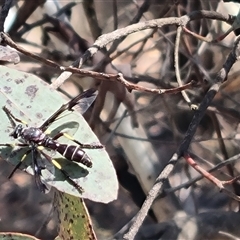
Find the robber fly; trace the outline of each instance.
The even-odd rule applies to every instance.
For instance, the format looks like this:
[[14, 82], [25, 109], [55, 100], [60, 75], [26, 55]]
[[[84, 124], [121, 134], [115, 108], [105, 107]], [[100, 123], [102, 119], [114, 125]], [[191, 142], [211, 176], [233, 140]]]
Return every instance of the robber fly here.
[[[80, 109], [82, 114], [86, 111], [96, 98], [96, 91], [93, 89], [89, 89], [71, 100], [67, 103], [63, 105], [39, 127], [30, 127], [23, 121], [15, 117], [5, 105], [3, 108], [4, 111], [8, 117], [14, 130], [8, 135], [16, 139], [20, 140], [24, 143], [18, 143], [14, 146], [25, 147], [29, 147], [21, 160], [15, 167], [9, 177], [10, 178], [20, 166], [27, 155], [31, 153], [34, 174], [35, 180], [37, 186], [41, 192], [46, 192], [47, 188], [45, 184], [41, 181], [41, 172], [45, 167], [39, 165], [37, 160], [40, 154], [46, 159], [52, 163], [55, 167], [59, 169], [68, 181], [81, 192], [83, 192], [82, 187], [78, 185], [60, 165], [46, 153], [39, 148], [41, 147], [56, 151], [62, 155], [67, 160], [75, 162], [80, 163], [90, 168], [92, 167], [92, 163], [90, 158], [83, 149], [84, 148], [95, 149], [104, 147], [100, 144], [85, 144], [81, 143], [69, 135], [65, 133], [60, 131], [56, 135], [52, 137], [45, 133], [50, 124], [52, 124], [63, 112], [68, 111], [73, 111], [74, 106], [78, 105]], [[59, 142], [57, 139], [63, 136], [72, 141], [78, 145], [64, 144]], [[12, 146], [12, 144], [0, 144], [0, 146]], [[17, 121], [20, 124], [16, 124]]]

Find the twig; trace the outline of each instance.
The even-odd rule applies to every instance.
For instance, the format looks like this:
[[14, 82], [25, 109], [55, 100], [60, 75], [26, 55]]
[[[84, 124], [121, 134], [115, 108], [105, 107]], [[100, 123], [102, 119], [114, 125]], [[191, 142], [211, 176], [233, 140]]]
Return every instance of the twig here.
[[26, 50], [18, 45], [6, 34], [2, 32], [1, 31], [0, 36], [1, 38], [4, 43], [8, 45], [22, 53], [28, 56], [41, 62], [45, 63], [45, 64], [58, 69], [61, 70], [65, 69], [64, 68], [53, 61], [43, 58], [37, 55]]
[[184, 15], [184, 16], [178, 18], [174, 17], [155, 19], [130, 25], [124, 28], [113, 31], [113, 32], [101, 35], [95, 42], [92, 47], [89, 48], [86, 52], [81, 58], [79, 62], [80, 66], [89, 58], [93, 56], [96, 52], [115, 40], [116, 40], [129, 35], [136, 32], [152, 28], [160, 28], [166, 25], [173, 25], [186, 26], [186, 24], [190, 21], [203, 18], [209, 18], [221, 20], [228, 22], [226, 21], [230, 20], [221, 14], [211, 11], [197, 11], [188, 15]]
[[[124, 28], [116, 30], [110, 33], [101, 35], [95, 42], [92, 47], [89, 48], [81, 57], [81, 58], [73, 63], [72, 66], [80, 68], [84, 63], [101, 49], [105, 47], [108, 44], [116, 40], [127, 36], [133, 33], [148, 29], [155, 28], [160, 28], [166, 25], [176, 25], [184, 27], [190, 21], [203, 18], [215, 19], [227, 22], [231, 20], [227, 17], [219, 13], [211, 11], [195, 11], [188, 15], [183, 16], [178, 18], [174, 17], [155, 19], [151, 20], [130, 25]], [[52, 85], [55, 90], [65, 82], [67, 78], [71, 76], [71, 72], [64, 72], [58, 77]], [[146, 6], [143, 7], [143, 13], [148, 6], [147, 0], [145, 1]]]
[[[174, 58], [174, 62], [176, 77], [179, 87], [180, 86], [184, 85], [182, 83], [180, 72], [179, 65], [179, 52], [180, 40], [182, 31], [182, 27], [180, 25], [177, 29], [177, 33], [175, 43]], [[183, 97], [190, 107], [190, 108], [196, 110], [197, 108], [195, 104], [194, 106], [191, 102], [191, 101], [185, 91], [181, 91], [181, 93]]]
[[219, 187], [220, 191], [223, 191], [228, 195], [234, 199], [238, 201], [240, 201], [240, 197], [235, 194], [224, 187], [224, 184], [231, 184], [239, 178], [235, 178], [229, 181], [221, 181], [219, 180], [211, 174], [202, 168], [191, 158], [189, 154], [184, 154], [184, 157], [188, 164], [190, 164], [194, 169], [200, 173], [206, 178], [217, 186]]
[[131, 83], [127, 81], [124, 77], [122, 73], [114, 74], [110, 74], [99, 72], [90, 71], [71, 67], [67, 67], [66, 66], [65, 71], [73, 73], [77, 73], [84, 76], [87, 76], [95, 78], [99, 80], [108, 81], [117, 81], [121, 83], [130, 91], [134, 90], [139, 91], [152, 93], [159, 94], [174, 94], [186, 89], [192, 88], [192, 87], [195, 83], [196, 82], [192, 81], [180, 87], [173, 88], [169, 89], [154, 89], [148, 88]]
[[58, 69], [61, 71], [73, 73], [75, 73], [79, 74], [83, 76], [87, 76], [95, 78], [99, 80], [108, 81], [117, 81], [121, 83], [130, 91], [134, 90], [152, 93], [163, 94], [174, 94], [179, 92], [180, 91], [191, 88], [194, 84], [194, 81], [179, 87], [168, 89], [152, 89], [140, 86], [139, 85], [128, 82], [121, 73], [115, 74], [108, 74], [100, 72], [88, 71], [89, 70], [80, 69], [72, 67], [64, 67], [58, 64], [53, 61], [43, 58], [37, 55], [26, 50], [18, 45], [9, 37], [4, 33], [2, 32], [0, 35], [2, 39], [2, 41], [12, 47], [26, 55], [41, 62], [45, 63], [45, 64]]
[[[163, 194], [162, 192], [161, 197], [163, 197], [167, 194], [177, 191], [183, 188], [188, 188], [195, 183], [200, 180], [204, 178], [204, 176], [202, 175], [199, 176], [194, 178], [190, 180], [175, 187], [167, 189], [164, 189]], [[223, 167], [233, 163], [234, 162], [239, 160], [240, 158], [240, 154], [238, 154], [228, 159], [227, 160], [216, 165], [209, 170], [207, 171], [210, 173], [215, 171]]]

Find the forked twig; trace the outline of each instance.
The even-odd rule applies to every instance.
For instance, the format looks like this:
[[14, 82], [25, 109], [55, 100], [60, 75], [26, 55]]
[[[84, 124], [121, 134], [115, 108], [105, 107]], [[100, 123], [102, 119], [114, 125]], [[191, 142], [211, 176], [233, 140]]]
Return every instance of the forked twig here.
[[184, 156], [184, 157], [188, 164], [192, 166], [194, 169], [200, 173], [207, 179], [216, 185], [220, 190], [221, 191], [223, 191], [228, 195], [234, 199], [238, 201], [240, 201], [240, 197], [235, 194], [229, 190], [225, 188], [225, 186], [223, 185], [230, 184], [231, 184], [236, 181], [240, 178], [240, 176], [234, 178], [228, 181], [221, 181], [215, 177], [210, 173], [204, 169], [199, 166], [193, 159], [189, 154], [185, 153]]

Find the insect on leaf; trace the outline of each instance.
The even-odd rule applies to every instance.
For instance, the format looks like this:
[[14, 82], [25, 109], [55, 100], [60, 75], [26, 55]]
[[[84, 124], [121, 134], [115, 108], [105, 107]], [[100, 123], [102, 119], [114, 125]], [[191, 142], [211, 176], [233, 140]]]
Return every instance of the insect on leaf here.
[[[26, 122], [30, 127], [39, 127], [51, 116], [67, 101], [63, 99], [57, 91], [50, 89], [48, 85], [40, 79], [33, 75], [14, 70], [0, 65], [0, 112], [1, 126], [0, 130], [1, 140], [0, 144], [11, 143], [19, 143], [19, 141], [9, 136], [12, 131], [11, 124], [2, 107], [7, 106], [14, 116]], [[66, 159], [61, 155], [54, 152], [53, 157], [76, 183], [83, 188], [84, 192], [80, 193], [73, 184], [70, 184], [59, 170], [52, 171], [52, 164], [41, 155], [41, 165], [44, 164], [46, 169], [42, 170], [42, 177], [45, 182], [63, 192], [76, 196], [86, 198], [99, 202], [107, 203], [116, 199], [118, 190], [118, 184], [115, 171], [111, 161], [106, 151], [103, 147], [102, 149], [83, 149], [90, 158], [92, 162], [92, 168], [88, 168], [80, 163], [72, 162]], [[53, 136], [57, 131], [63, 131], [73, 135], [74, 139], [85, 144], [99, 144], [99, 141], [82, 116], [82, 115], [75, 111], [65, 111], [59, 118], [50, 125], [46, 132]], [[17, 165], [25, 153], [29, 148], [24, 146], [20, 149], [4, 146], [0, 146], [0, 156], [5, 160], [14, 165]], [[31, 155], [30, 153], [23, 162], [21, 167], [31, 174], [33, 173]], [[62, 143], [76, 144], [64, 137], [62, 137], [57, 140]]]

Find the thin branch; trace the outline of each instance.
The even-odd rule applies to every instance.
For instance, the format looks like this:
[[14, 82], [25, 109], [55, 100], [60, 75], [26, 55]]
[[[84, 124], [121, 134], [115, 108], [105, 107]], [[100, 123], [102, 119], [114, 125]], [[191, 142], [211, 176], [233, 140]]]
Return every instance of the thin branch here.
[[50, 67], [56, 68], [60, 70], [65, 69], [53, 61], [43, 58], [35, 54], [30, 52], [16, 44], [8, 35], [2, 32], [1, 31], [0, 35], [3, 42], [8, 45], [22, 53], [32, 58], [44, 63], [47, 65], [52, 66]]
[[[223, 21], [227, 22], [230, 21], [229, 16], [225, 16], [219, 13], [211, 11], [196, 11], [188, 15], [185, 15], [179, 18], [175, 17], [164, 18], [156, 19], [151, 20], [130, 25], [124, 28], [118, 29], [110, 33], [104, 34], [99, 37], [95, 42], [92, 47], [91, 47], [82, 55], [80, 59], [74, 62], [71, 66], [80, 68], [84, 63], [101, 49], [105, 47], [108, 44], [116, 40], [127, 36], [133, 33], [148, 29], [155, 28], [160, 28], [166, 25], [176, 25], [180, 26], [185, 27], [189, 21], [204, 18], [214, 19]], [[64, 72], [58, 77], [52, 85], [53, 88], [56, 89], [62, 85], [71, 75], [71, 72]], [[146, 1], [145, 2], [147, 5]]]
[[[162, 192], [161, 197], [165, 196], [165, 195], [179, 190], [183, 188], [188, 188], [195, 183], [204, 178], [204, 176], [202, 175], [199, 176], [194, 178], [190, 180], [175, 187], [167, 189], [164, 189], [163, 194]], [[234, 156], [222, 162], [221, 162], [213, 167], [209, 170], [208, 169], [208, 173], [211, 173], [222, 168], [239, 160], [240, 158], [240, 154], [238, 154]]]
[[[174, 62], [176, 77], [179, 87], [183, 85], [181, 78], [179, 66], [179, 52], [180, 40], [182, 31], [182, 27], [180, 25], [177, 29], [177, 33], [175, 42], [174, 55]], [[190, 98], [188, 96], [185, 91], [181, 91], [181, 93], [183, 97], [190, 107], [190, 108], [195, 110], [198, 108], [194, 105], [192, 105]]]
[[37, 55], [26, 50], [18, 45], [9, 37], [4, 33], [2, 32], [0, 35], [2, 37], [2, 41], [22, 53], [45, 64], [58, 69], [61, 71], [67, 72], [81, 74], [79, 75], [91, 77], [99, 80], [106, 81], [117, 81], [124, 85], [129, 91], [135, 90], [138, 91], [153, 93], [160, 94], [174, 94], [179, 92], [180, 91], [191, 88], [195, 85], [194, 81], [191, 82], [185, 85], [179, 87], [167, 89], [154, 89], [148, 88], [132, 83], [128, 82], [121, 73], [115, 74], [108, 74], [100, 72], [96, 72], [72, 67], [65, 67], [58, 64], [53, 61], [41, 57]]
[[186, 26], [186, 24], [190, 21], [203, 18], [207, 18], [220, 20], [228, 22], [230, 20], [225, 16], [221, 14], [211, 11], [197, 11], [188, 15], [184, 15], [184, 16], [178, 18], [174, 17], [155, 19], [130, 25], [124, 28], [113, 31], [113, 32], [101, 35], [95, 42], [92, 47], [89, 48], [86, 52], [81, 58], [79, 62], [79, 67], [89, 58], [93, 56], [96, 52], [115, 40], [116, 40], [129, 35], [136, 32], [152, 28], [160, 28], [166, 25], [171, 25]]
[[232, 184], [235, 180], [236, 182], [237, 178], [235, 178], [229, 181], [221, 181], [219, 180], [211, 174], [202, 168], [191, 158], [189, 154], [184, 154], [184, 157], [188, 164], [190, 164], [194, 169], [200, 173], [207, 179], [216, 185], [220, 190], [221, 191], [223, 191], [232, 198], [238, 201], [240, 201], [240, 197], [235, 194], [229, 190], [225, 188], [224, 184]]

